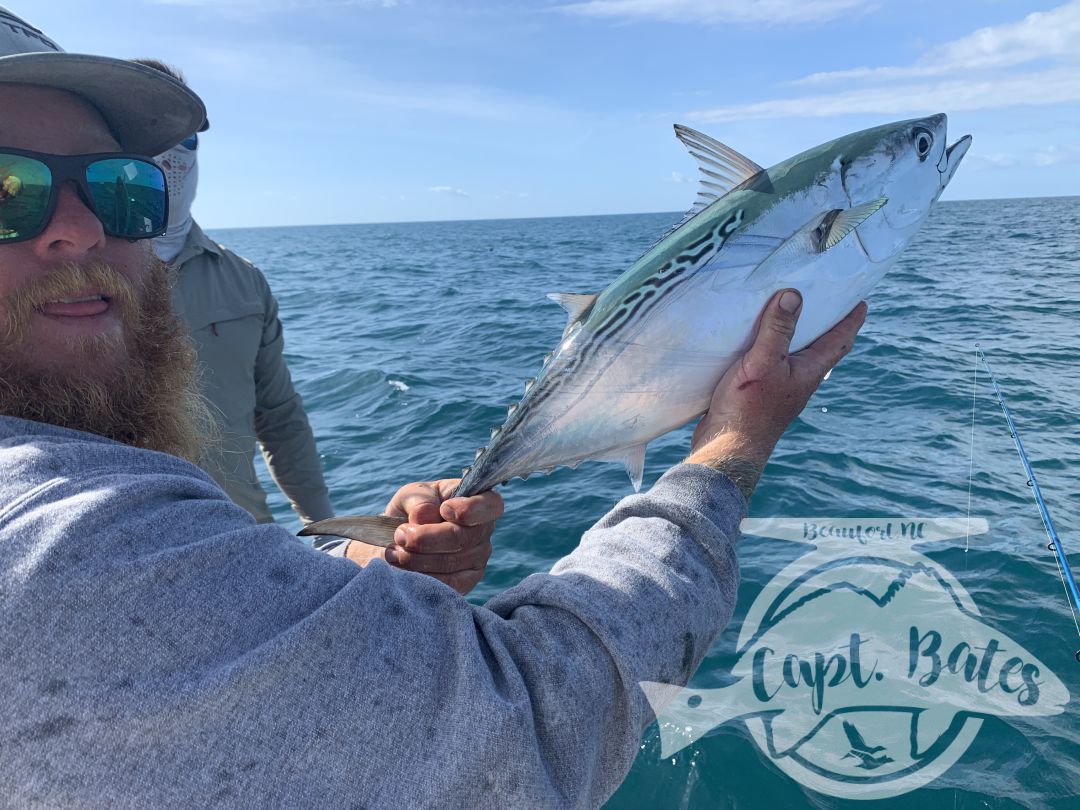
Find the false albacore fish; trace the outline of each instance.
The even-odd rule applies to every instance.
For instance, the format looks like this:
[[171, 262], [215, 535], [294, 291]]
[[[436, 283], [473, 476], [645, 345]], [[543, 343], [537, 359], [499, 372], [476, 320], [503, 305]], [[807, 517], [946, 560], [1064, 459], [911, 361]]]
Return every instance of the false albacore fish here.
[[[513, 478], [592, 460], [620, 460], [639, 489], [647, 443], [705, 413], [715, 386], [728, 366], [748, 347], [757, 316], [768, 299], [781, 288], [797, 288], [805, 299], [791, 350], [803, 348], [842, 319], [875, 286], [921, 226], [971, 144], [969, 135], [948, 147], [945, 114], [894, 123], [843, 136], [766, 169], [721, 143], [688, 127], [676, 126], [676, 133], [698, 163], [703, 177], [697, 201], [685, 217], [600, 294], [560, 293], [549, 295], [569, 312], [569, 323], [537, 377], [526, 382], [525, 394], [464, 473], [456, 494], [473, 495]], [[305, 533], [349, 534], [349, 518], [309, 526]]]

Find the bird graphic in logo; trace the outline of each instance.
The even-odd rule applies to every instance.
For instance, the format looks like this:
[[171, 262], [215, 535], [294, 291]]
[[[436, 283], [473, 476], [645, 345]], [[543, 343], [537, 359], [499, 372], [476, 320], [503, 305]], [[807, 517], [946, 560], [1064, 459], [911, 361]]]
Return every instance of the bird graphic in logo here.
[[844, 732], [852, 746], [851, 750], [842, 759], [854, 757], [863, 760], [857, 767], [867, 770], [874, 770], [895, 760], [885, 755], [874, 757], [879, 752], [885, 750], [885, 746], [868, 746], [861, 734], [853, 723], [846, 720], [842, 722]]

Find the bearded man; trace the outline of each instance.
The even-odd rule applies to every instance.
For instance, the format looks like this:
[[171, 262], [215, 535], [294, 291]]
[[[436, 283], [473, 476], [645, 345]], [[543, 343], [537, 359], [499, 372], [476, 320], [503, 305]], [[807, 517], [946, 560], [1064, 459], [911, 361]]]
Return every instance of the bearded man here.
[[398, 530], [395, 567], [376, 559], [364, 567], [317, 552], [274, 525], [257, 524], [194, 465], [204, 416], [192, 392], [192, 354], [169, 310], [165, 277], [146, 245], [164, 226], [166, 189], [150, 159], [199, 127], [206, 113], [196, 96], [158, 71], [117, 60], [62, 53], [44, 34], [0, 8], [0, 381], [0, 718], [0, 797], [17, 807], [597, 807], [615, 791], [636, 755], [642, 729], [653, 717], [639, 682], [686, 683], [731, 615], [739, 579], [733, 546], [748, 497], [775, 443], [826, 373], [849, 349], [866, 311], [862, 306], [810, 348], [788, 356], [801, 301], [796, 291], [779, 292], [764, 309], [755, 345], [722, 379], [687, 458], [645, 493], [624, 499], [548, 574], [536, 574], [480, 607], [459, 595], [483, 568], [501, 502], [495, 494], [444, 500], [453, 481], [408, 486], [391, 503], [411, 520]]
[[[192, 393], [193, 353], [185, 331], [172, 316], [166, 267], [159, 262], [147, 261], [145, 273], [132, 279], [98, 257], [82, 265], [73, 260], [45, 267], [21, 282], [17, 273], [5, 273], [0, 285], [5, 292], [0, 357], [0, 413], [89, 432], [137, 446], [155, 449], [198, 461], [212, 425], [201, 399]], [[56, 101], [54, 94], [22, 93], [27, 102], [46, 108]], [[19, 104], [19, 92], [5, 96]], [[55, 247], [61, 252], [68, 247], [61, 241]], [[25, 270], [32, 265], [19, 262]]]

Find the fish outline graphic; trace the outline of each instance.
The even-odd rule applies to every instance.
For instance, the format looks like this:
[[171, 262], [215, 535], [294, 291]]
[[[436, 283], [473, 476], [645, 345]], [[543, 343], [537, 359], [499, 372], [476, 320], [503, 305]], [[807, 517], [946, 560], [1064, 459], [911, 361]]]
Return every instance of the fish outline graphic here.
[[711, 690], [646, 682], [641, 685], [659, 721], [662, 757], [668, 757], [724, 723], [742, 719], [758, 747], [786, 774], [819, 793], [850, 799], [874, 799], [898, 795], [928, 784], [955, 764], [974, 740], [985, 718], [996, 716], [1045, 716], [1061, 713], [1070, 699], [1069, 690], [1049, 668], [1005, 633], [987, 623], [969, 593], [949, 571], [912, 547], [915, 543], [968, 537], [988, 532], [986, 520], [961, 518], [891, 518], [829, 519], [774, 518], [744, 521], [743, 532], [808, 544], [811, 549], [775, 575], [754, 600], [741, 626], [732, 683]]

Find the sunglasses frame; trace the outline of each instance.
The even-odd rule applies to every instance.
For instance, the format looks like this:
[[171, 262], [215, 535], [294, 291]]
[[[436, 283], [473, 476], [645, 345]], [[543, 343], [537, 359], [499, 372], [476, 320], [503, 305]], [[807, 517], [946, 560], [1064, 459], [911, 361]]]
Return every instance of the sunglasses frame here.
[[[34, 239], [47, 229], [55, 212], [60, 190], [69, 182], [73, 182], [81, 201], [96, 216], [107, 236], [134, 241], [156, 237], [165, 233], [168, 225], [169, 195], [164, 171], [149, 157], [133, 153], [109, 152], [72, 155], [59, 155], [9, 147], [0, 146], [0, 155], [12, 155], [31, 159], [43, 164], [49, 169], [52, 179], [48, 200], [41, 224], [36, 230], [23, 232], [13, 238], [0, 238], [0, 246]], [[87, 171], [92, 164], [103, 160], [133, 160], [152, 168], [160, 177], [162, 182], [163, 204], [162, 226], [154, 231], [135, 235], [114, 233], [97, 209], [87, 179]]]

